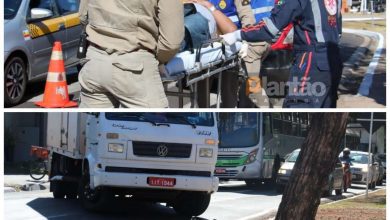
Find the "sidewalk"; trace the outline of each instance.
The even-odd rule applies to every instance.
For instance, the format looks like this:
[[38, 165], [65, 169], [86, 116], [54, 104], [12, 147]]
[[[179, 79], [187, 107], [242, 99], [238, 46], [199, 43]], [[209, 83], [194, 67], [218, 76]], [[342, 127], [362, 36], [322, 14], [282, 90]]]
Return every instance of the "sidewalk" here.
[[12, 192], [25, 191], [29, 191], [44, 190], [49, 189], [49, 184], [47, 175], [41, 180], [37, 181], [32, 179], [29, 175], [4, 175], [4, 193]]
[[378, 220], [386, 220], [386, 190], [382, 189], [368, 194], [370, 195], [366, 199], [364, 195], [363, 195], [340, 201], [335, 202], [320, 206], [317, 213], [316, 219], [320, 220], [324, 219], [329, 220], [341, 220], [352, 219], [369, 220], [373, 219]]

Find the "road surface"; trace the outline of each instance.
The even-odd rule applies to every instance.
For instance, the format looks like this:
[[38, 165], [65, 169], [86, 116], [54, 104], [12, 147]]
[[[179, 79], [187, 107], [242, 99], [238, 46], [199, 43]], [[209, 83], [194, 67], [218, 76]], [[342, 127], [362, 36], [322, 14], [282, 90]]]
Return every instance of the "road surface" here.
[[[113, 203], [111, 209], [115, 210], [108, 213], [90, 213], [82, 209], [78, 200], [70, 200], [64, 199], [58, 200], [53, 198], [51, 193], [47, 191], [36, 191], [32, 192], [25, 192], [5, 193], [4, 212], [5, 219], [10, 220], [26, 220], [53, 219], [57, 220], [64, 219], [90, 220], [119, 219], [187, 219], [176, 214], [173, 209], [164, 206], [160, 204], [155, 204], [118, 200]], [[227, 220], [240, 220], [261, 213], [265, 213], [278, 208], [282, 195], [278, 193], [270, 187], [265, 186], [260, 189], [251, 188], [247, 188], [244, 182], [235, 181], [226, 183], [220, 185], [219, 191], [213, 195], [210, 205], [206, 212], [199, 217], [193, 219], [206, 220], [220, 219]], [[365, 187], [362, 185], [354, 185], [348, 192], [343, 195], [357, 195], [365, 192]], [[337, 196], [332, 196], [324, 199], [336, 200], [342, 198]], [[376, 188], [384, 188], [384, 186]]]

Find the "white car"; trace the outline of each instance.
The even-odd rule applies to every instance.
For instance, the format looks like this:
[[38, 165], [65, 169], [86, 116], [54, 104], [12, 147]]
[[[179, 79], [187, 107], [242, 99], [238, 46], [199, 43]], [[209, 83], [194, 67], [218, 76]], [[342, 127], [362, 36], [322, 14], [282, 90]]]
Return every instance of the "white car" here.
[[[352, 160], [351, 172], [352, 174], [352, 182], [355, 183], [366, 184], [367, 178], [368, 176], [368, 183], [370, 188], [375, 188], [379, 175], [379, 166], [377, 162], [376, 163], [373, 157], [373, 154], [370, 154], [371, 160], [371, 164], [368, 165], [369, 161], [369, 154], [368, 152], [358, 151], [351, 151], [350, 157]], [[342, 153], [341, 152], [340, 157], [341, 158], [342, 157]]]

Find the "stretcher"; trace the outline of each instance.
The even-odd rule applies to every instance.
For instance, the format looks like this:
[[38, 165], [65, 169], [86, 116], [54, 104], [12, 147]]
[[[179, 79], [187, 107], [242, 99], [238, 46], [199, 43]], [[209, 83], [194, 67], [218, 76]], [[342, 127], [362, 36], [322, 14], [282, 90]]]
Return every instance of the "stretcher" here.
[[[165, 65], [165, 71], [160, 72], [167, 96], [173, 96], [178, 98], [179, 102], [179, 108], [183, 108], [183, 101], [184, 97], [190, 98], [191, 108], [198, 107], [198, 90], [197, 92], [198, 82], [204, 80], [208, 80], [211, 76], [216, 76], [218, 81], [217, 94], [217, 108], [219, 108], [221, 97], [221, 85], [222, 75], [224, 71], [235, 67], [239, 65], [238, 53], [241, 47], [241, 43], [239, 42], [231, 46], [226, 46], [221, 43], [221, 39], [219, 38], [203, 42], [201, 46], [191, 51], [186, 51], [179, 53]], [[178, 92], [168, 91], [167, 85], [172, 82], [176, 82], [178, 88]], [[206, 87], [207, 93], [207, 98], [206, 102], [209, 106], [210, 89]], [[184, 92], [184, 87], [189, 87], [190, 92]]]

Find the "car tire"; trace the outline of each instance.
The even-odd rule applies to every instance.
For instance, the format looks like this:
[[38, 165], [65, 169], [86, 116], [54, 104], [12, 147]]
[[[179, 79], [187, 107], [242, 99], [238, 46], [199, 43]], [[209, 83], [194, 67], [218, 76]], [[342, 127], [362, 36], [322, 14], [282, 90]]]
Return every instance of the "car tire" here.
[[383, 176], [382, 179], [378, 180], [376, 184], [378, 186], [382, 186], [383, 184]]
[[342, 196], [343, 192], [342, 187], [341, 189], [337, 189], [335, 190], [335, 194], [338, 196]]
[[328, 184], [327, 190], [323, 192], [323, 196], [328, 197], [332, 195], [333, 189], [334, 181], [335, 180], [331, 179]]
[[376, 181], [375, 181], [371, 182], [371, 184], [369, 186], [370, 189], [375, 189], [376, 187]]
[[24, 60], [21, 57], [15, 56], [12, 57], [6, 62], [4, 70], [4, 98], [5, 106], [13, 106], [20, 103], [23, 98], [26, 91], [27, 83], [27, 66]]
[[195, 216], [201, 215], [204, 211], [205, 212], [209, 205], [211, 196], [207, 193], [203, 192], [182, 192], [176, 199], [173, 204], [173, 207], [176, 212], [181, 215], [190, 217]]

